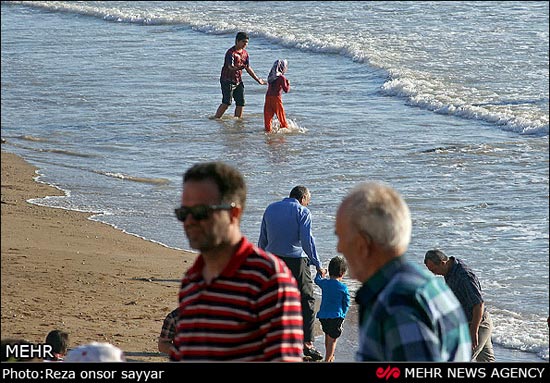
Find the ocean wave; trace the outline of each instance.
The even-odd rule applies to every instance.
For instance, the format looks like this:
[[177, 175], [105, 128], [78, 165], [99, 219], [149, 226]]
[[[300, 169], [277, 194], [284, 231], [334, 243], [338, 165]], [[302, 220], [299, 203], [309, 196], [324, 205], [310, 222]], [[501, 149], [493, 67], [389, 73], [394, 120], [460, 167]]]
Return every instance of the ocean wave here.
[[[528, 318], [510, 310], [492, 308], [491, 312], [494, 326], [493, 337], [493, 342], [507, 348], [520, 350], [533, 353], [545, 360], [549, 360], [548, 339], [547, 335], [548, 333], [546, 319], [545, 317], [537, 316], [533, 315]], [[524, 328], [535, 328], [540, 331], [532, 332], [534, 331], [526, 332]], [[528, 327], [525, 323], [529, 323]]]
[[170, 183], [170, 181], [166, 179], [162, 178], [151, 178], [134, 176], [121, 173], [117, 173], [101, 171], [93, 170], [94, 173], [114, 178], [124, 180], [142, 183], [157, 185], [165, 185]]
[[81, 2], [67, 2], [45, 1], [9, 1], [5, 3], [15, 4], [57, 12], [64, 12], [99, 18], [109, 21], [128, 23], [133, 23], [147, 25], [157, 25], [181, 23], [181, 20], [177, 20], [170, 21], [170, 18], [159, 17], [147, 13], [143, 14], [138, 10], [122, 9], [118, 9], [110, 4], [107, 6], [95, 6], [84, 4]]
[[[408, 77], [409, 78], [392, 78], [386, 81], [381, 88], [381, 92], [385, 95], [405, 98], [410, 105], [429, 110], [441, 114], [451, 115], [463, 118], [479, 120], [494, 124], [505, 130], [527, 135], [543, 136], [549, 134], [549, 125], [548, 116], [527, 116], [518, 115], [517, 111], [506, 110], [505, 105], [515, 105], [511, 102], [503, 103], [473, 102], [464, 102], [465, 92], [449, 97], [449, 89], [446, 84], [431, 80]], [[541, 100], [530, 100], [529, 104], [539, 105]], [[516, 103], [516, 105], [528, 104], [524, 101]], [[524, 112], [524, 114], [535, 114], [532, 112]]]
[[[5, 143], [15, 147], [31, 151], [37, 152], [48, 153], [61, 154], [69, 156], [79, 157], [86, 158], [91, 158], [96, 157], [95, 155], [62, 149], [48, 148], [35, 148], [19, 144], [19, 143], [11, 141], [5, 141]], [[21, 136], [17, 138], [28, 141], [39, 142], [51, 142], [48, 140], [30, 136]]]
[[[337, 25], [342, 29], [342, 33], [324, 33], [294, 25], [292, 18], [281, 20], [285, 28], [272, 25], [268, 16], [263, 19], [251, 12], [250, 21], [226, 20], [224, 4], [208, 4], [208, 12], [205, 12], [205, 5], [200, 3], [176, 7], [163, 2], [143, 4], [139, 2], [57, 2], [35, 1], [14, 1], [9, 3], [23, 5], [52, 11], [72, 13], [99, 18], [112, 22], [145, 25], [184, 25], [200, 32], [211, 34], [229, 34], [245, 29], [253, 36], [261, 37], [281, 46], [317, 53], [342, 55], [360, 63], [366, 63], [374, 69], [384, 71], [387, 78], [381, 87], [381, 93], [388, 96], [404, 98], [409, 105], [441, 114], [482, 121], [492, 124], [503, 130], [531, 136], [545, 136], [549, 135], [548, 98], [519, 100], [494, 100], [492, 95], [482, 95], [478, 89], [463, 88], [456, 84], [438, 80], [429, 74], [403, 68], [396, 58], [401, 54], [411, 55], [411, 52], [401, 52], [397, 46], [397, 53], [385, 48], [389, 41], [362, 30], [357, 38], [350, 39], [349, 34], [344, 32], [353, 25]], [[325, 18], [321, 21], [328, 26], [333, 22]]]
[[30, 135], [23, 135], [18, 137], [19, 139], [28, 141], [39, 142], [49, 142], [49, 140], [44, 138], [32, 136]]

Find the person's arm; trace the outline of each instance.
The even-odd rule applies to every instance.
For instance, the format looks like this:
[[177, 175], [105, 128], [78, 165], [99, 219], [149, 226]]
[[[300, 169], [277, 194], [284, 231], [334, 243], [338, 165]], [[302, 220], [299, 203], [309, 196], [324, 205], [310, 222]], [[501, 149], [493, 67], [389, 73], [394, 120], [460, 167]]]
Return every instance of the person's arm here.
[[166, 354], [170, 354], [170, 350], [173, 344], [173, 340], [175, 336], [176, 332], [176, 321], [178, 313], [178, 309], [176, 308], [170, 313], [165, 317], [161, 331], [158, 338], [158, 350]]
[[344, 315], [347, 315], [347, 311], [348, 312], [350, 307], [351, 301], [349, 290], [345, 284], [344, 287], [344, 292], [342, 308]]
[[281, 76], [283, 80], [282, 89], [285, 93], [288, 93], [290, 90], [290, 84], [289, 80], [284, 76]]
[[314, 283], [318, 285], [322, 282], [323, 277], [322, 273], [318, 271], [315, 276], [314, 279]]
[[170, 339], [158, 337], [158, 350], [163, 353], [168, 354], [170, 354], [170, 349], [172, 346], [172, 340]]
[[478, 343], [478, 332], [479, 328], [482, 318], [484, 306], [483, 302], [480, 303], [473, 306], [472, 315], [472, 319], [470, 323], [470, 327], [469, 327], [472, 344], [472, 348], [477, 347]]
[[230, 50], [229, 49], [226, 53], [224, 60], [224, 65], [232, 72], [244, 69], [244, 65], [243, 67], [239, 67], [235, 65], [235, 59], [232, 51]]
[[265, 81], [257, 76], [251, 66], [245, 66], [244, 68], [251, 77], [261, 85], [265, 85], [266, 83]]
[[311, 224], [311, 214], [307, 208], [303, 208], [300, 214], [300, 239], [303, 250], [307, 255], [309, 259], [311, 265], [313, 265], [320, 274], [324, 277], [325, 273], [323, 271], [321, 262], [316, 250], [315, 239], [312, 233]]
[[265, 220], [265, 215], [262, 219], [261, 227], [258, 242], [258, 247], [264, 250], [266, 249], [268, 243], [267, 238], [267, 228]]

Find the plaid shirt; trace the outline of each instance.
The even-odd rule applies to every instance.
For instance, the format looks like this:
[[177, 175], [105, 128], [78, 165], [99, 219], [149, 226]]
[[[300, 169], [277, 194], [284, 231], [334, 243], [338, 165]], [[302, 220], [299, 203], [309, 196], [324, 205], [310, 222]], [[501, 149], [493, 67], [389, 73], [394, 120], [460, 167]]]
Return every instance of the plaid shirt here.
[[471, 342], [468, 325], [459, 301], [441, 278], [437, 278], [418, 266], [407, 261], [402, 256], [388, 263], [367, 281], [362, 286], [356, 293], [356, 301], [359, 305], [360, 336], [359, 347], [356, 357], [357, 361], [456, 361], [469, 362], [471, 357]]
[[460, 260], [454, 257], [449, 257], [455, 261], [445, 277], [445, 281], [454, 293], [464, 309], [468, 322], [472, 322], [473, 308], [474, 306], [483, 302], [480, 282], [472, 270]]
[[175, 336], [176, 330], [176, 323], [178, 315], [178, 307], [172, 311], [165, 317], [159, 338], [173, 340]]

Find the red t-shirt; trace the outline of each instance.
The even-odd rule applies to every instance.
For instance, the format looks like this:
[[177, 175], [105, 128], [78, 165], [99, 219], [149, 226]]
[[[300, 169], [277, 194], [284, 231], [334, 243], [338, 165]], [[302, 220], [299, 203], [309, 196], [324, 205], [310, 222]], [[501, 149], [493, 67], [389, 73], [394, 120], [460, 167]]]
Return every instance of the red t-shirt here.
[[[224, 64], [222, 68], [221, 73], [220, 79], [226, 81], [230, 81], [236, 84], [242, 83], [242, 69], [249, 66], [249, 56], [246, 50], [237, 51], [235, 46], [228, 49], [225, 55]], [[240, 69], [234, 71], [230, 70], [231, 65]]]

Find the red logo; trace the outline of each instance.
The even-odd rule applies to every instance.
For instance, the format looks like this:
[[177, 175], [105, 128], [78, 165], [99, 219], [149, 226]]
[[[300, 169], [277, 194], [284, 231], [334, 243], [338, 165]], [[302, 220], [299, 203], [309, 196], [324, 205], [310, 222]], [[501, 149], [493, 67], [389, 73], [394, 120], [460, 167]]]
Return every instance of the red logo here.
[[389, 364], [384, 370], [381, 366], [376, 371], [376, 376], [380, 379], [385, 378], [387, 381], [391, 378], [399, 378], [400, 374], [400, 372], [399, 368], [395, 367], [392, 368]]

